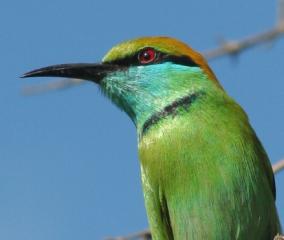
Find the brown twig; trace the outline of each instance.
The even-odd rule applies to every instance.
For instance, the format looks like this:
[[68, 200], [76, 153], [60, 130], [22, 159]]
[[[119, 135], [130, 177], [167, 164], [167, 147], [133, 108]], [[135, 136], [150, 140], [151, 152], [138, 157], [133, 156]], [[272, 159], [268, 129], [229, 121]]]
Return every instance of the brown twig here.
[[120, 237], [108, 238], [105, 240], [151, 240], [151, 234], [149, 230], [145, 230], [140, 232], [139, 232], [126, 236]]
[[210, 50], [204, 52], [203, 55], [209, 60], [221, 57], [227, 55], [233, 55], [239, 54], [243, 51], [249, 48], [251, 48], [260, 44], [267, 42], [275, 41], [278, 38], [284, 34], [284, 21], [280, 23], [275, 27], [265, 32], [251, 36], [248, 37], [241, 40], [235, 41], [225, 41], [221, 46], [214, 49]]
[[277, 234], [274, 238], [273, 240], [284, 240], [284, 236], [282, 235]]
[[284, 169], [284, 159], [281, 160], [272, 165], [273, 171], [275, 175], [277, 173]]
[[84, 83], [85, 83], [85, 81], [78, 79], [60, 79], [58, 80], [44, 84], [30, 85], [23, 88], [21, 92], [22, 94], [27, 96], [32, 95], [36, 95], [41, 94], [55, 90], [63, 90], [72, 87], [80, 85]]

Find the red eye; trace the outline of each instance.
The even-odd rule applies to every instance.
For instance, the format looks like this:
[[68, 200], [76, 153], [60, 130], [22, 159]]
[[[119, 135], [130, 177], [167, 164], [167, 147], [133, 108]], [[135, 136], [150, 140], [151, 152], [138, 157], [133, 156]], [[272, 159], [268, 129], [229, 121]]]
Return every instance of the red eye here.
[[156, 53], [154, 49], [150, 48], [146, 48], [146, 49], [141, 50], [139, 54], [138, 55], [138, 59], [141, 64], [146, 64], [150, 63], [154, 61], [156, 57]]

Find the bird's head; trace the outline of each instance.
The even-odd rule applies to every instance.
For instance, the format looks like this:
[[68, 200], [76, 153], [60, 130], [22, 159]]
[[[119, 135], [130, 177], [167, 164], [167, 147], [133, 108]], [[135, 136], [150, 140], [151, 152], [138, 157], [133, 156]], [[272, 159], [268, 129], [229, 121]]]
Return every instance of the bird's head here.
[[198, 53], [185, 44], [175, 39], [166, 37], [145, 37], [124, 42], [117, 45], [110, 50], [99, 64], [67, 64], [55, 65], [39, 69], [27, 73], [22, 77], [41, 77], [45, 76], [54, 77], [62, 77], [83, 79], [92, 81], [98, 84], [105, 95], [109, 97], [114, 103], [128, 114], [140, 130], [147, 120], [157, 112], [167, 111], [171, 104], [177, 104], [179, 100], [191, 95], [197, 94], [210, 88], [222, 89], [214, 74], [207, 64], [205, 59]]

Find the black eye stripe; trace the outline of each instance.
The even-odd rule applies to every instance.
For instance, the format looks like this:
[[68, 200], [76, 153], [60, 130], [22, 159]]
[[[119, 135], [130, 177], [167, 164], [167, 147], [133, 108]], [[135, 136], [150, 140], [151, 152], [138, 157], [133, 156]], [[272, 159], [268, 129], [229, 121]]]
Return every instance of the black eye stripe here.
[[178, 56], [170, 55], [166, 55], [164, 59], [163, 58], [163, 62], [171, 62], [181, 65], [189, 66], [194, 67], [200, 67], [200, 65], [199, 65], [195, 62], [189, 57], [185, 56]]
[[109, 63], [122, 66], [125, 67], [133, 66], [146, 65], [159, 64], [167, 62], [177, 63], [176, 64], [194, 67], [201, 67], [189, 57], [187, 56], [178, 56], [172, 55], [165, 53], [156, 50], [156, 56], [155, 60], [149, 63], [145, 64], [141, 64], [138, 59], [138, 55], [144, 50], [147, 48], [145, 48], [140, 50], [136, 53], [134, 55], [128, 56], [124, 58], [115, 60], [110, 62]]

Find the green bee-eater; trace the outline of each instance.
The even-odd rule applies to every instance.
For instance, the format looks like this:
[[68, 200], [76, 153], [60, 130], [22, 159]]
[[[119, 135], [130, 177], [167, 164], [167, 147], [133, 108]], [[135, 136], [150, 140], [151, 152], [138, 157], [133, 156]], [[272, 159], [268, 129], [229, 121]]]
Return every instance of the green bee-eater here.
[[124, 42], [112, 48], [99, 64], [67, 64], [50, 66], [26, 73], [23, 77], [56, 76], [89, 80], [98, 84], [105, 95], [120, 108], [127, 113], [137, 128], [139, 153], [145, 202], [153, 240], [207, 240], [212, 239], [271, 240], [281, 231], [275, 203], [275, 186], [273, 172], [267, 155], [250, 124], [244, 111], [224, 90], [202, 56], [182, 42], [168, 37], [147, 37]]

